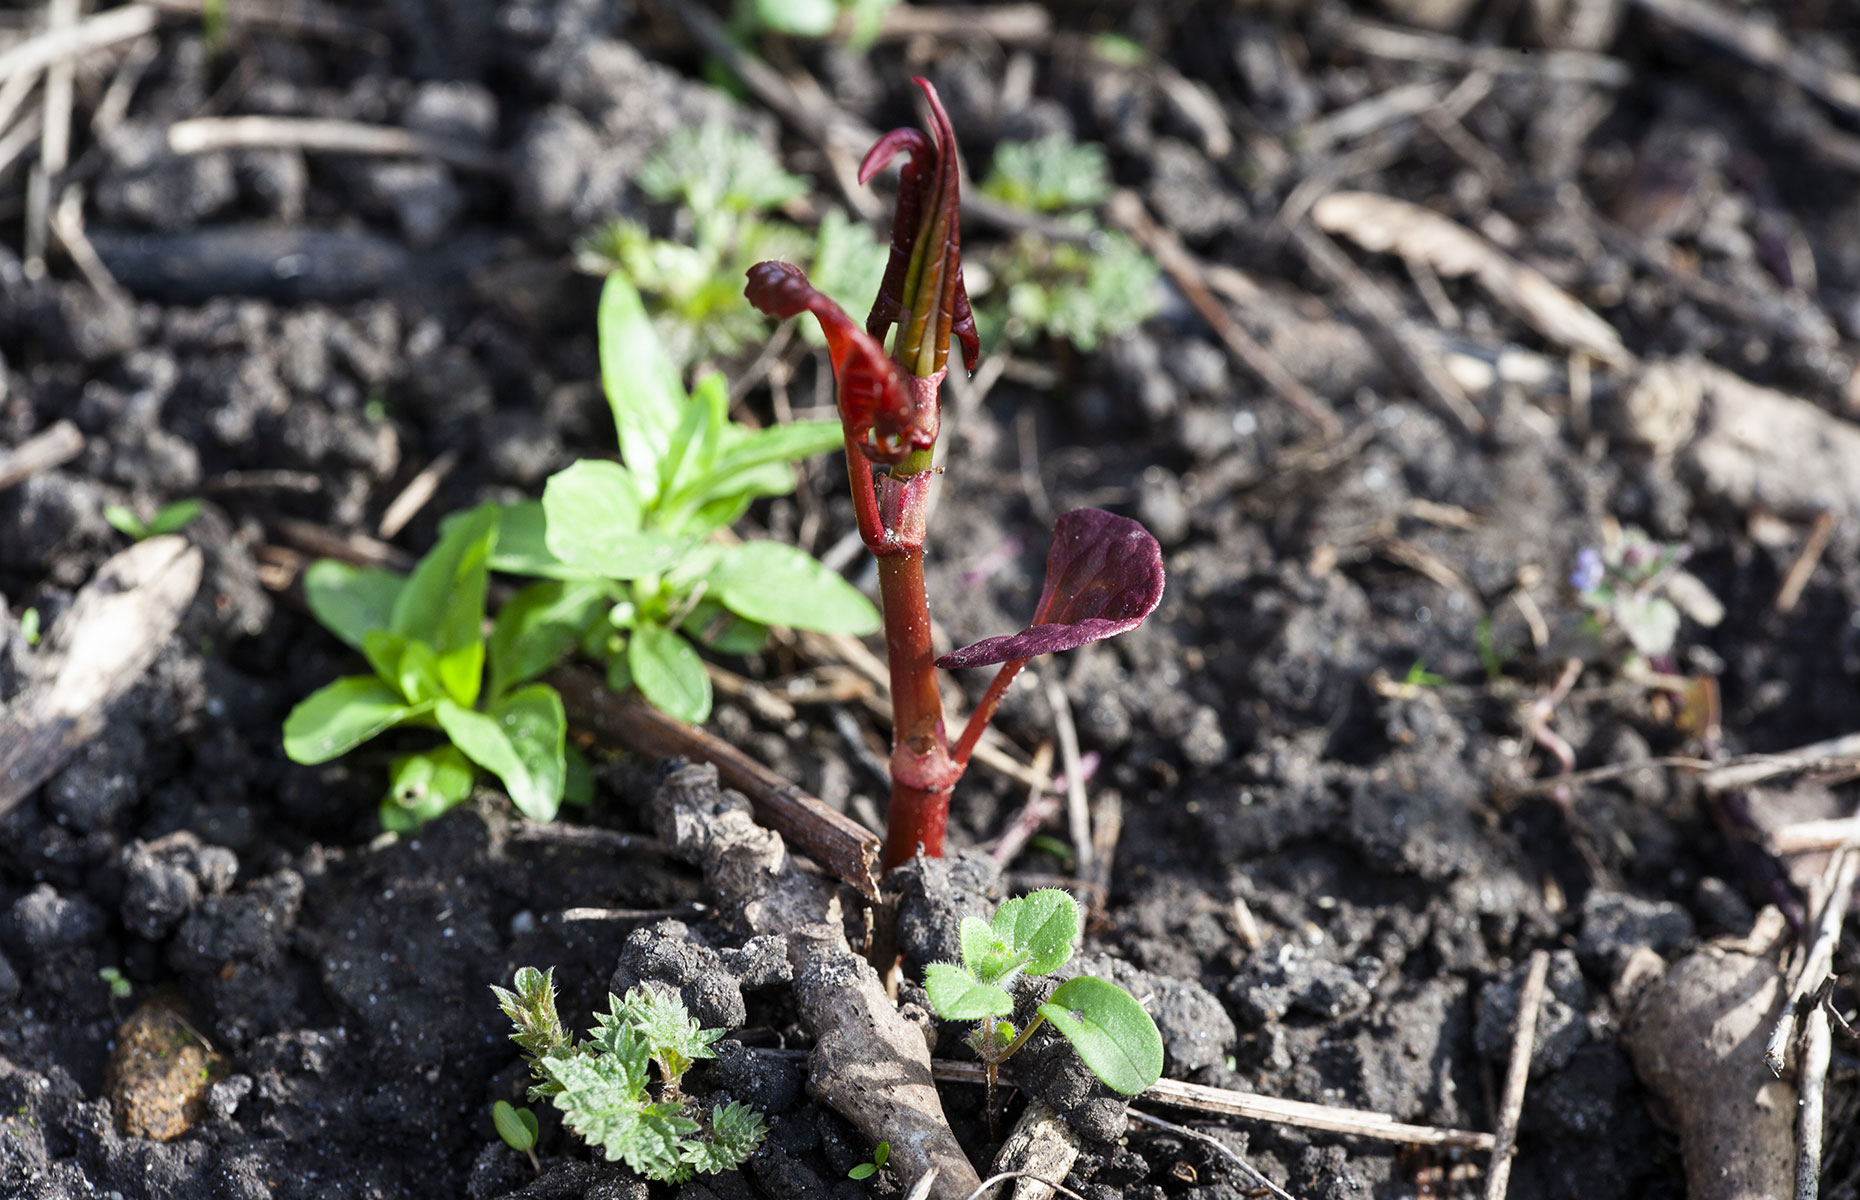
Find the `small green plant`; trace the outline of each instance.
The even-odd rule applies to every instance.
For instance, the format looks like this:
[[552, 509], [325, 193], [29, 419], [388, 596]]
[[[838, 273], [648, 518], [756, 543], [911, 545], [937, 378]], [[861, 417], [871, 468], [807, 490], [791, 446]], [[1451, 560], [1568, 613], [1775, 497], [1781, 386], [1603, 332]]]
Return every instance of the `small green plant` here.
[[1403, 680], [1404, 686], [1417, 688], [1442, 686], [1449, 682], [1445, 677], [1428, 670], [1424, 661], [1416, 659], [1407, 672]]
[[537, 1142], [539, 1131], [539, 1124], [534, 1112], [528, 1107], [518, 1108], [501, 1099], [494, 1102], [492, 1114], [494, 1127], [502, 1140], [513, 1149], [527, 1155], [535, 1169], [540, 1173], [540, 1163], [534, 1148]]
[[189, 498], [175, 501], [161, 507], [149, 521], [143, 522], [131, 508], [120, 505], [106, 505], [101, 512], [104, 520], [121, 533], [138, 542], [156, 536], [179, 532], [195, 519], [203, 503], [198, 499]]
[[98, 975], [108, 986], [113, 999], [120, 1000], [129, 998], [133, 991], [133, 985], [122, 973], [118, 967], [107, 966], [98, 969]]
[[36, 607], [29, 607], [21, 613], [19, 620], [19, 627], [21, 635], [28, 645], [35, 647], [39, 644], [41, 636], [41, 616]]
[[763, 337], [767, 323], [743, 298], [740, 281], [749, 264], [769, 257], [809, 262], [829, 292], [850, 297], [874, 291], [885, 266], [886, 250], [866, 226], [852, 222], [837, 209], [829, 210], [814, 233], [768, 215], [808, 191], [808, 181], [787, 171], [755, 137], [717, 122], [675, 130], [636, 177], [641, 190], [657, 201], [678, 204], [679, 239], [658, 239], [637, 222], [615, 220], [593, 231], [578, 247], [578, 261], [584, 270], [603, 275], [619, 269], [652, 301], [655, 327], [675, 364], [682, 367], [706, 358], [728, 356]]
[[1140, 1094], [1160, 1079], [1164, 1046], [1153, 1020], [1133, 996], [1106, 980], [1081, 975], [1061, 983], [1025, 1026], [1017, 1029], [1010, 1020], [1016, 1005], [1009, 988], [1019, 979], [1050, 974], [1071, 960], [1080, 929], [1080, 907], [1068, 893], [1057, 889], [1041, 889], [1003, 903], [991, 922], [965, 916], [960, 923], [961, 963], [934, 963], [926, 966], [925, 987], [932, 1009], [943, 1019], [975, 1022], [967, 1043], [985, 1063], [989, 1113], [994, 1114], [993, 1092], [999, 1066], [1021, 1048], [1043, 1022], [1049, 1022], [1070, 1041], [1084, 1063], [1106, 1085], [1126, 1095]]
[[1688, 553], [1686, 546], [1659, 543], [1634, 526], [1616, 530], [1611, 526], [1602, 548], [1586, 547], [1579, 551], [1570, 582], [1589, 617], [1592, 632], [1602, 635], [1609, 629], [1617, 630], [1638, 656], [1662, 659], [1672, 653], [1685, 613], [1705, 624], [1714, 624], [1723, 614], [1715, 599], [1697, 595], [1704, 587], [1682, 569]]
[[1156, 311], [1157, 267], [1127, 237], [1096, 229], [1089, 211], [1109, 196], [1111, 184], [1103, 150], [1095, 144], [1078, 144], [1062, 134], [1030, 142], [1003, 142], [998, 148], [982, 191], [1015, 207], [1055, 215], [1089, 237], [1082, 243], [1055, 241], [1035, 233], [1022, 233], [987, 261], [994, 281], [987, 299], [977, 305], [976, 320], [985, 341], [1028, 344], [1046, 336], [1067, 341], [1083, 352], [1093, 351], [1101, 342], [1133, 328]]
[[[712, 704], [711, 683], [692, 641], [728, 654], [760, 650], [772, 625], [864, 636], [880, 626], [878, 610], [845, 580], [797, 548], [768, 540], [726, 544], [708, 540], [734, 523], [756, 497], [785, 494], [794, 488], [792, 461], [844, 445], [837, 420], [799, 422], [752, 430], [730, 419], [723, 376], [708, 373], [688, 395], [627, 277], [616, 272], [604, 286], [599, 325], [601, 365], [624, 462], [580, 460], [547, 481], [542, 501], [502, 507], [492, 568], [546, 578], [596, 603], [579, 639], [585, 652], [606, 662], [609, 685], [619, 691], [634, 686], [652, 705], [690, 722], [707, 720]], [[580, 617], [590, 609], [545, 598], [539, 606]]]
[[566, 721], [560, 696], [548, 685], [530, 682], [570, 648], [602, 599], [599, 590], [556, 581], [527, 588], [506, 604], [488, 638], [483, 631], [488, 572], [499, 529], [497, 509], [486, 505], [455, 518], [410, 575], [322, 560], [305, 572], [304, 589], [310, 609], [326, 628], [365, 656], [375, 673], [340, 678], [300, 702], [285, 719], [283, 748], [294, 762], [313, 764], [328, 761], [399, 725], [438, 729], [448, 742], [395, 760], [380, 820], [390, 830], [407, 830], [466, 799], [481, 767], [499, 777], [519, 811], [536, 820], [552, 820], [563, 799], [567, 782]]
[[[621, 1160], [643, 1178], [678, 1183], [697, 1173], [716, 1173], [737, 1168], [751, 1156], [767, 1131], [762, 1117], [741, 1103], [714, 1105], [707, 1114], [682, 1091], [682, 1078], [696, 1060], [715, 1057], [711, 1047], [724, 1031], [701, 1029], [677, 996], [646, 985], [630, 989], [624, 998], [609, 995], [609, 1012], [595, 1014], [595, 1027], [588, 1038], [575, 1042], [564, 1029], [556, 1010], [553, 971], [524, 967], [514, 975], [514, 990], [492, 987], [499, 1006], [515, 1025], [512, 1038], [522, 1049], [536, 1082], [529, 1090], [530, 1099], [549, 1099], [563, 1114], [568, 1127], [611, 1161]], [[659, 1087], [652, 1088], [649, 1065], [657, 1068]]]
[[886, 1166], [890, 1155], [890, 1147], [888, 1141], [880, 1141], [874, 1148], [872, 1160], [856, 1165], [848, 1173], [848, 1178], [857, 1181], [868, 1179]]

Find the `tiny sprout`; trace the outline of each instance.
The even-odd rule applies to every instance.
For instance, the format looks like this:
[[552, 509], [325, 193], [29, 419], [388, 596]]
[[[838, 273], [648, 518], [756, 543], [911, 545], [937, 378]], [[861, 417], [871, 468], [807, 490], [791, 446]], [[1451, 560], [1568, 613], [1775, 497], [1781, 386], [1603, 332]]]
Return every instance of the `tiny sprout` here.
[[871, 1161], [859, 1164], [849, 1171], [848, 1178], [858, 1181], [869, 1178], [885, 1167], [890, 1155], [889, 1141], [880, 1141], [874, 1149]]
[[41, 634], [41, 619], [39, 611], [34, 607], [29, 607], [22, 612], [19, 621], [19, 627], [22, 636], [28, 645], [36, 647], [39, 643]]
[[189, 498], [173, 502], [160, 508], [152, 518], [145, 523], [132, 509], [119, 505], [108, 505], [103, 508], [102, 515], [106, 522], [123, 534], [138, 542], [160, 535], [177, 533], [193, 521], [200, 511], [202, 504], [201, 500]]
[[122, 973], [119, 969], [113, 966], [107, 966], [99, 969], [98, 976], [108, 985], [113, 999], [121, 1000], [130, 997], [133, 991], [133, 985]]
[[513, 1149], [526, 1154], [536, 1170], [540, 1173], [540, 1162], [534, 1150], [538, 1137], [539, 1125], [534, 1113], [529, 1107], [517, 1108], [501, 1099], [494, 1103], [492, 1113], [494, 1126], [501, 1139]]

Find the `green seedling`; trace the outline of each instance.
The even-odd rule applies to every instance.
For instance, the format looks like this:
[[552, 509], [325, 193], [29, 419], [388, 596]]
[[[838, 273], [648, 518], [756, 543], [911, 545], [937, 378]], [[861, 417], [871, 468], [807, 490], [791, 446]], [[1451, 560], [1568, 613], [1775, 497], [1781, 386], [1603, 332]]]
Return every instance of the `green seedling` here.
[[113, 1000], [123, 1000], [129, 998], [133, 991], [133, 985], [122, 973], [119, 969], [113, 966], [107, 966], [98, 969], [98, 975], [108, 986]]
[[990, 1118], [995, 1114], [994, 1091], [999, 1066], [1022, 1047], [1043, 1022], [1050, 1022], [1072, 1045], [1088, 1069], [1111, 1088], [1126, 1095], [1139, 1095], [1160, 1079], [1164, 1046], [1155, 1024], [1136, 999], [1111, 982], [1083, 975], [1061, 983], [1025, 1026], [1017, 1028], [1010, 1019], [1016, 1007], [1010, 988], [1021, 978], [1052, 974], [1071, 960], [1080, 930], [1080, 906], [1067, 892], [1044, 888], [1003, 903], [991, 922], [965, 916], [960, 923], [961, 963], [930, 963], [923, 982], [932, 1008], [943, 1019], [975, 1022], [967, 1042], [985, 1064]]
[[513, 1149], [527, 1155], [536, 1171], [540, 1173], [540, 1162], [535, 1152], [539, 1131], [539, 1124], [534, 1112], [528, 1107], [518, 1108], [501, 1099], [494, 1103], [492, 1112], [494, 1128], [502, 1140]]
[[890, 1156], [890, 1147], [888, 1141], [880, 1141], [874, 1149], [871, 1161], [856, 1165], [848, 1173], [848, 1178], [857, 1181], [868, 1179], [884, 1168]]
[[993, 280], [988, 296], [978, 299], [975, 316], [984, 342], [1026, 345], [1046, 337], [1066, 341], [1087, 354], [1104, 341], [1133, 329], [1156, 311], [1158, 270], [1128, 238], [1098, 229], [1090, 211], [1110, 195], [1111, 183], [1103, 150], [1095, 144], [1078, 144], [1062, 134], [1030, 142], [1003, 142], [997, 149], [983, 192], [1018, 208], [1059, 216], [1060, 222], [1079, 230], [1082, 242], [1055, 241], [1036, 233], [1022, 233], [986, 260]]
[[548, 685], [531, 682], [566, 652], [601, 605], [601, 589], [557, 581], [527, 587], [503, 607], [488, 638], [483, 631], [488, 572], [498, 537], [499, 513], [488, 505], [455, 517], [410, 575], [322, 560], [305, 572], [304, 591], [311, 611], [326, 628], [365, 656], [375, 673], [340, 678], [298, 703], [284, 722], [284, 748], [291, 760], [309, 765], [331, 760], [397, 726], [437, 729], [447, 743], [397, 759], [390, 769], [391, 785], [381, 807], [382, 824], [390, 830], [407, 830], [465, 800], [481, 768], [500, 778], [517, 809], [534, 820], [552, 820], [564, 798], [567, 777], [566, 720], [560, 696]]
[[1683, 617], [1688, 616], [1706, 627], [1717, 624], [1723, 617], [1723, 607], [1702, 583], [1682, 568], [1689, 551], [1684, 545], [1660, 543], [1635, 526], [1617, 530], [1611, 526], [1601, 548], [1586, 547], [1579, 551], [1570, 581], [1579, 602], [1587, 612], [1591, 632], [1605, 638], [1611, 629], [1626, 640], [1634, 655], [1649, 659], [1665, 659], [1674, 649]]
[[28, 645], [35, 647], [39, 644], [41, 636], [41, 616], [36, 607], [29, 607], [21, 613], [19, 620], [19, 627], [21, 635]]
[[[492, 987], [499, 1006], [515, 1025], [512, 1038], [522, 1049], [536, 1083], [528, 1090], [531, 1099], [549, 1099], [563, 1114], [567, 1127], [611, 1161], [620, 1160], [644, 1178], [677, 1183], [696, 1173], [716, 1173], [737, 1168], [752, 1155], [767, 1131], [762, 1116], [737, 1101], [711, 1107], [708, 1113], [682, 1091], [682, 1078], [696, 1060], [715, 1057], [711, 1047], [724, 1031], [701, 1029], [676, 995], [646, 985], [629, 990], [624, 998], [609, 995], [609, 1012], [596, 1014], [590, 1037], [575, 1042], [565, 1030], [556, 1011], [553, 971], [524, 967], [515, 974], [514, 990]], [[657, 1068], [658, 1087], [651, 1086], [651, 1068]]]
[[1449, 682], [1446, 678], [1427, 669], [1424, 661], [1418, 660], [1411, 665], [1403, 680], [1405, 686], [1415, 688], [1443, 686]]
[[720, 374], [705, 375], [688, 394], [627, 276], [616, 272], [605, 284], [599, 318], [601, 366], [624, 462], [580, 460], [548, 481], [541, 502], [505, 506], [499, 510], [493, 569], [550, 579], [531, 603], [553, 629], [580, 624], [576, 636], [585, 652], [606, 662], [608, 681], [616, 691], [633, 687], [658, 708], [690, 722], [707, 720], [713, 701], [710, 681], [694, 643], [725, 653], [752, 653], [765, 645], [770, 625], [864, 636], [880, 628], [878, 610], [844, 579], [799, 549], [769, 540], [727, 544], [708, 540], [734, 524], [754, 499], [793, 491], [793, 461], [843, 446], [839, 421], [807, 421], [756, 430], [729, 419], [727, 386]]
[[740, 280], [749, 264], [769, 257], [809, 262], [831, 293], [848, 297], [872, 293], [884, 271], [886, 249], [866, 226], [852, 222], [837, 209], [829, 210], [814, 233], [769, 214], [808, 192], [807, 180], [784, 171], [774, 155], [752, 136], [719, 123], [676, 129], [636, 177], [641, 190], [654, 200], [677, 205], [675, 239], [658, 239], [639, 223], [618, 219], [592, 232], [580, 245], [577, 260], [584, 270], [601, 275], [621, 270], [651, 302], [656, 329], [671, 358], [681, 368], [704, 359], [726, 357], [763, 338], [767, 323], [743, 298]]
[[120, 505], [106, 505], [102, 511], [103, 519], [119, 532], [138, 542], [152, 537], [179, 532], [195, 519], [202, 506], [201, 500], [189, 498], [172, 502], [160, 508], [150, 520], [144, 522], [128, 507]]

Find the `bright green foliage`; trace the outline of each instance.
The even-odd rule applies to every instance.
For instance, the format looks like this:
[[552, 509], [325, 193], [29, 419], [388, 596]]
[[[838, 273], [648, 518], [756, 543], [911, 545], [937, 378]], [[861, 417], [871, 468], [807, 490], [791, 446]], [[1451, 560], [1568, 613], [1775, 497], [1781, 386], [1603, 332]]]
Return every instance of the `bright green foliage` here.
[[1134, 1096], [1160, 1079], [1163, 1057], [1162, 1040], [1152, 1020], [1131, 995], [1107, 981], [1083, 976], [1062, 983], [1028, 1026], [1020, 1029], [1001, 1017], [1011, 1016], [1015, 1005], [1008, 989], [1019, 977], [1050, 974], [1070, 960], [1081, 929], [1078, 903], [1064, 890], [1042, 889], [1003, 903], [990, 922], [966, 916], [960, 926], [962, 964], [934, 963], [926, 967], [925, 988], [933, 1010], [945, 1019], [977, 1022], [968, 1042], [992, 1068], [1016, 1052], [1043, 1020], [1051, 1022], [1073, 1044], [1085, 1065], [1111, 1088]]
[[871, 1161], [856, 1165], [848, 1172], [848, 1178], [858, 1181], [869, 1178], [885, 1167], [890, 1154], [889, 1141], [880, 1141], [874, 1149]]
[[108, 524], [133, 540], [140, 541], [156, 536], [179, 532], [195, 519], [203, 505], [200, 500], [191, 498], [172, 502], [159, 509], [149, 521], [144, 522], [129, 508], [119, 505], [108, 505], [103, 508], [102, 515]]
[[388, 830], [409, 830], [467, 798], [480, 767], [499, 777], [519, 810], [533, 819], [550, 820], [563, 800], [567, 771], [566, 720], [560, 699], [552, 687], [528, 682], [549, 667], [599, 611], [604, 597], [600, 589], [556, 583], [538, 584], [504, 608], [488, 640], [483, 632], [488, 573], [497, 542], [499, 513], [486, 506], [450, 519], [435, 546], [407, 576], [330, 561], [317, 562], [304, 575], [305, 598], [318, 620], [367, 659], [375, 674], [338, 679], [296, 705], [284, 724], [286, 754], [301, 764], [327, 762], [397, 725], [437, 728], [450, 742], [394, 761], [380, 819]]
[[41, 636], [41, 617], [39, 611], [36, 607], [29, 607], [21, 613], [19, 620], [19, 627], [21, 635], [28, 645], [36, 647], [39, 643]]
[[[624, 998], [610, 996], [608, 1013], [597, 1013], [591, 1037], [574, 1044], [566, 1035], [556, 1014], [552, 974], [526, 967], [517, 972], [514, 991], [492, 987], [500, 1007], [516, 1026], [512, 1037], [523, 1049], [536, 1081], [531, 1098], [549, 1098], [563, 1114], [566, 1125], [611, 1161], [620, 1160], [645, 1178], [677, 1182], [696, 1172], [715, 1173], [736, 1168], [751, 1156], [767, 1131], [761, 1116], [738, 1102], [714, 1106], [706, 1118], [681, 1093], [681, 1078], [696, 1059], [714, 1057], [710, 1046], [724, 1031], [701, 1029], [675, 994], [644, 986], [631, 989]], [[650, 1078], [656, 1063], [660, 1085], [656, 1096]]]
[[992, 278], [989, 292], [977, 300], [976, 316], [985, 344], [1005, 340], [1021, 346], [1046, 338], [1065, 340], [1088, 354], [1103, 341], [1136, 327], [1156, 311], [1159, 272], [1152, 261], [1124, 236], [1099, 230], [1088, 212], [1109, 196], [1111, 183], [1102, 149], [1094, 144], [1077, 144], [1061, 134], [1030, 142], [1003, 142], [997, 149], [983, 192], [1014, 206], [1053, 215], [1088, 238], [1083, 242], [1056, 241], [1035, 233], [1023, 233], [987, 255], [986, 264]]
[[533, 1150], [538, 1137], [539, 1125], [534, 1112], [528, 1108], [517, 1108], [500, 1099], [493, 1104], [493, 1124], [501, 1139], [515, 1150], [527, 1153]]
[[133, 993], [133, 985], [122, 973], [119, 969], [113, 966], [108, 966], [98, 969], [98, 975], [108, 986], [113, 999], [126, 999]]
[[636, 288], [651, 298], [656, 331], [672, 364], [680, 368], [706, 358], [726, 357], [763, 337], [768, 323], [744, 299], [741, 280], [749, 265], [767, 259], [812, 263], [817, 285], [846, 304], [863, 303], [878, 289], [887, 250], [870, 229], [830, 209], [815, 233], [769, 214], [808, 191], [807, 180], [785, 171], [772, 153], [751, 135], [719, 123], [677, 129], [638, 174], [638, 185], [652, 199], [678, 205], [676, 239], [656, 239], [640, 224], [618, 219], [592, 232], [580, 245], [577, 259], [592, 273], [624, 272]]
[[707, 720], [712, 702], [711, 682], [692, 641], [729, 653], [759, 650], [770, 624], [863, 635], [878, 629], [878, 611], [855, 588], [796, 548], [767, 541], [722, 546], [707, 539], [734, 522], [757, 497], [785, 494], [794, 488], [792, 461], [842, 446], [838, 421], [799, 422], [755, 430], [729, 419], [727, 390], [720, 374], [706, 375], [687, 395], [676, 367], [657, 337], [638, 293], [623, 273], [614, 273], [604, 287], [599, 326], [602, 371], [623, 461], [580, 460], [547, 481], [541, 503], [500, 508], [492, 568], [551, 580], [526, 589], [499, 616], [517, 648], [500, 656], [498, 635], [491, 637], [493, 680], [516, 679], [575, 644], [606, 662], [612, 686], [637, 688], [650, 703], [686, 721]]
[[1103, 148], [1094, 143], [1076, 143], [1065, 134], [1054, 134], [1032, 142], [1002, 142], [996, 151], [989, 176], [981, 187], [984, 193], [1016, 207], [1041, 212], [1094, 207], [1107, 199], [1111, 186]]

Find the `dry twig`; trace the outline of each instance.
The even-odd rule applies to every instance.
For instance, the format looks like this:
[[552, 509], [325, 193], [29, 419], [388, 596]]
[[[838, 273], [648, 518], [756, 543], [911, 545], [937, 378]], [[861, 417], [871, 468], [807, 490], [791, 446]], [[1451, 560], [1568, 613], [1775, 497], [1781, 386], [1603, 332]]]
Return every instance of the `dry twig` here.
[[1824, 981], [1829, 977], [1833, 957], [1851, 901], [1856, 879], [1860, 874], [1860, 849], [1848, 847], [1836, 854], [1822, 880], [1823, 890], [1812, 929], [1812, 939], [1791, 959], [1789, 998], [1765, 1046], [1764, 1058], [1773, 1073], [1781, 1074], [1798, 1019], [1804, 1012], [1811, 998], [1818, 997]]
[[1532, 953], [1525, 982], [1521, 991], [1494, 1149], [1486, 1180], [1484, 1200], [1504, 1200], [1507, 1191], [1517, 1128], [1522, 1109], [1534, 1048], [1536, 1026], [1546, 984], [1549, 959], [1548, 951], [1540, 949]]
[[4, 491], [41, 471], [54, 468], [76, 457], [85, 445], [84, 437], [75, 424], [66, 419], [62, 419], [8, 451], [0, 451], [0, 491]]
[[240, 148], [284, 148], [375, 156], [432, 158], [461, 170], [487, 174], [502, 174], [506, 165], [502, 155], [470, 142], [403, 128], [326, 119], [262, 116], [202, 117], [177, 122], [168, 127], [167, 144], [172, 154], [185, 155]]
[[1773, 71], [1849, 115], [1860, 116], [1860, 76], [1831, 65], [1792, 46], [1773, 20], [1762, 20], [1739, 14], [1706, 0], [1634, 0], [1642, 9], [1748, 62]]
[[414, 476], [400, 493], [386, 506], [377, 528], [377, 535], [385, 540], [394, 538], [431, 499], [440, 484], [456, 466], [460, 456], [457, 448], [448, 448]]
[[93, 16], [80, 22], [50, 29], [0, 53], [0, 82], [23, 73], [34, 73], [117, 43], [141, 36], [154, 30], [159, 19], [155, 8], [142, 4], [128, 4]]
[[1793, 611], [1827, 548], [1836, 520], [1833, 512], [1825, 510], [1817, 516], [1800, 552], [1786, 574], [1773, 603], [1773, 611], [1783, 615]]

